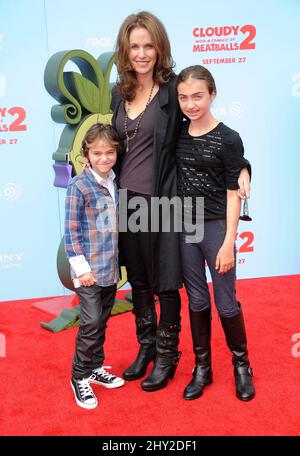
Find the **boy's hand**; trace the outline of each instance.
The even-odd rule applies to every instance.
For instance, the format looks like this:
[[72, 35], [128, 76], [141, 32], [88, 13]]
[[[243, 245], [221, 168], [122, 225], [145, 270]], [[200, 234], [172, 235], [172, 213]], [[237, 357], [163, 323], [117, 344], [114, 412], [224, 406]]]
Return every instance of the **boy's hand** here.
[[93, 274], [94, 273], [90, 273], [92, 272], [84, 274], [79, 277], [80, 285], [83, 286], [91, 286], [95, 284], [96, 282], [96, 280]]
[[224, 274], [234, 267], [234, 246], [231, 244], [223, 244], [219, 251], [217, 255], [215, 268], [217, 269], [220, 274]]

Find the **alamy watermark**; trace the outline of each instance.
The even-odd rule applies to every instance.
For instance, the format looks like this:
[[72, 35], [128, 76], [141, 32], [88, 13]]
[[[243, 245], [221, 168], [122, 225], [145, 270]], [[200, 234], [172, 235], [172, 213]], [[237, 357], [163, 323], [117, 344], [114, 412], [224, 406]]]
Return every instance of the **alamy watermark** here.
[[292, 335], [291, 342], [294, 343], [294, 344], [291, 349], [291, 353], [293, 358], [299, 358], [300, 356], [300, 333], [295, 333]]
[[[138, 195], [134, 196], [131, 191], [129, 199], [127, 189], [119, 189], [119, 205], [118, 228], [119, 232], [150, 232], [154, 233], [161, 232], [184, 232], [186, 236], [186, 242], [193, 243], [201, 242], [204, 235], [204, 197], [182, 197], [176, 196], [169, 198], [165, 196], [161, 197], [150, 197]], [[111, 199], [103, 196], [97, 200], [97, 208], [99, 212], [97, 219], [97, 227], [99, 231], [104, 231], [115, 232], [117, 228], [114, 205]]]
[[291, 95], [295, 98], [299, 98], [300, 96], [300, 72], [293, 74], [291, 79], [292, 79]]
[[6, 78], [4, 74], [2, 73], [0, 73], [0, 97], [5, 97], [6, 93]]
[[2, 49], [2, 45], [5, 35], [6, 34], [4, 34], [0, 32], [0, 52]]
[[0, 358], [2, 357], [6, 357], [6, 338], [4, 334], [0, 333]]

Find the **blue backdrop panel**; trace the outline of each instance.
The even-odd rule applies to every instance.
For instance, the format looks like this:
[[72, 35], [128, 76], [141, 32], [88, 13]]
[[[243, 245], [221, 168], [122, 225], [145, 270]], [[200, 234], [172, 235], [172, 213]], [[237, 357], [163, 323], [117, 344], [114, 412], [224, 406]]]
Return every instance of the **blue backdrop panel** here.
[[[216, 80], [218, 92], [213, 108], [216, 117], [240, 133], [244, 143], [246, 154], [253, 166], [252, 195], [249, 205], [253, 222], [240, 222], [237, 239], [238, 255], [238, 278], [273, 276], [300, 273], [297, 236], [300, 219], [298, 204], [300, 108], [300, 65], [298, 57], [300, 6], [298, 1], [273, 0], [248, 2], [215, 0], [211, 2], [186, 0], [183, 5], [170, 0], [162, 1], [115, 1], [112, 7], [96, 0], [91, 0], [85, 5], [70, 0], [58, 1], [21, 0], [13, 2], [1, 1], [0, 32], [0, 149], [2, 156], [2, 166], [0, 180], [0, 209], [2, 215], [0, 249], [0, 301], [12, 299], [58, 295], [69, 292], [61, 286], [56, 271], [56, 254], [63, 228], [65, 190], [53, 187], [52, 153], [57, 149], [63, 126], [54, 125], [49, 111], [55, 102], [46, 92], [43, 85], [43, 71], [48, 60], [56, 51], [82, 49], [97, 58], [101, 53], [113, 50], [119, 26], [128, 14], [144, 9], [152, 12], [161, 18], [169, 34], [177, 72], [190, 64], [203, 64], [212, 72]], [[27, 130], [5, 131], [15, 120], [19, 121], [26, 114], [21, 123]], [[8, 112], [13, 107], [21, 108], [16, 111]]]
[[[0, 246], [0, 301], [14, 299], [63, 294], [63, 288], [56, 275], [56, 254], [60, 228], [57, 203], [57, 191], [53, 186], [52, 160], [51, 153], [54, 147], [53, 134], [53, 125], [49, 118], [49, 111], [52, 103], [44, 89], [43, 74], [49, 54], [47, 48], [47, 35], [44, 6], [43, 1], [20, 1], [15, 2], [1, 1], [0, 34], [4, 34], [0, 54], [0, 73], [5, 75], [5, 93], [0, 99], [0, 126], [6, 125], [12, 127], [12, 131], [0, 131], [0, 150], [2, 162], [0, 180], [0, 211], [2, 215]], [[16, 107], [20, 109], [15, 115], [9, 115], [7, 110]], [[12, 125], [15, 121], [19, 121], [25, 115], [20, 125]], [[6, 115], [3, 117], [3, 108], [7, 108]], [[22, 125], [26, 130], [17, 131]]]

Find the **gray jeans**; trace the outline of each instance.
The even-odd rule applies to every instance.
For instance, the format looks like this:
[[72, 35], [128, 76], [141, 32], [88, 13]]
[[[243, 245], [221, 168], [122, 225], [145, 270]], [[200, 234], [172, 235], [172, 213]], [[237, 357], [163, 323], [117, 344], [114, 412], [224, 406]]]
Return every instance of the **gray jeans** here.
[[204, 225], [204, 237], [202, 241], [198, 243], [190, 243], [186, 242], [186, 233], [181, 233], [180, 243], [181, 247], [183, 278], [189, 300], [189, 306], [194, 311], [201, 311], [211, 307], [211, 300], [208, 287], [205, 268], [205, 261], [206, 261], [212, 277], [214, 297], [216, 306], [219, 314], [224, 317], [233, 317], [239, 313], [239, 307], [236, 298], [235, 282], [236, 280], [236, 266], [226, 273], [222, 275], [215, 269], [216, 258], [219, 250], [223, 243], [226, 233], [226, 219], [206, 221]]

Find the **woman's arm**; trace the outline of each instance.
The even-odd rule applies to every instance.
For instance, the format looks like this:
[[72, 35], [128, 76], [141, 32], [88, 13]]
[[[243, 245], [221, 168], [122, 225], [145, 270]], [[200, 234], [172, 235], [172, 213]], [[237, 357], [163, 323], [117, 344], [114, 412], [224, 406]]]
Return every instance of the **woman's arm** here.
[[250, 198], [251, 185], [250, 184], [250, 177], [249, 172], [247, 167], [246, 167], [241, 170], [238, 180], [239, 190], [238, 188], [237, 194], [241, 199]]
[[234, 267], [234, 247], [240, 212], [241, 202], [240, 198], [235, 190], [227, 190], [227, 200], [226, 223], [226, 235], [223, 244], [220, 249], [217, 256], [216, 261], [216, 268], [220, 274], [224, 274]]

